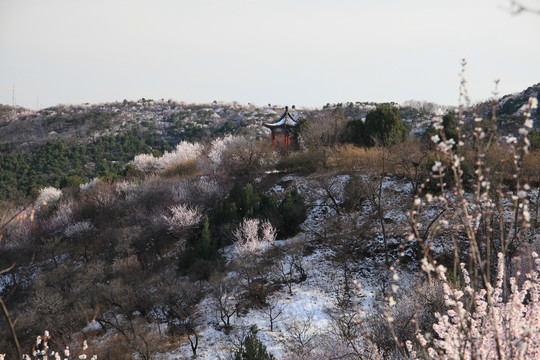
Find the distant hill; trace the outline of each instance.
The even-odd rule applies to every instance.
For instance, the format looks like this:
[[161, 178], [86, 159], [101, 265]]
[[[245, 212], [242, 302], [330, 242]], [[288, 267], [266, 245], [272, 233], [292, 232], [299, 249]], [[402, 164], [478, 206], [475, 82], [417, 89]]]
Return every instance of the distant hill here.
[[[500, 98], [496, 106], [499, 132], [504, 135], [512, 133], [516, 133], [523, 123], [523, 113], [528, 107], [530, 97], [535, 97], [540, 100], [540, 82], [520, 92], [512, 94], [505, 95]], [[489, 101], [482, 102], [473, 106], [473, 111], [480, 116], [488, 118], [491, 117], [493, 109], [493, 100], [487, 100]], [[531, 116], [535, 120], [534, 125], [536, 129], [540, 129], [540, 112], [537, 110], [533, 110]]]
[[[521, 116], [528, 104], [529, 98], [532, 97], [540, 98], [540, 83], [537, 83], [520, 92], [505, 95], [499, 98], [497, 104], [497, 116]], [[474, 105], [472, 109], [483, 116], [491, 116], [493, 102], [492, 98]], [[540, 114], [534, 114], [538, 116]]]
[[[201, 104], [190, 104], [169, 100], [143, 99], [138, 100], [95, 104], [59, 105], [36, 111], [0, 104], [0, 200], [19, 198], [33, 189], [49, 186], [61, 187], [76, 183], [89, 181], [96, 177], [108, 178], [122, 175], [128, 162], [137, 154], [150, 153], [158, 156], [166, 151], [171, 151], [180, 141], [205, 142], [229, 134], [248, 134], [257, 138], [264, 138], [270, 135], [262, 123], [276, 121], [285, 109], [277, 105], [259, 106], [220, 102]], [[319, 124], [339, 122], [345, 124], [352, 119], [362, 119], [379, 104], [371, 102], [348, 102], [324, 105], [321, 109], [297, 108], [292, 107], [291, 112], [295, 118], [305, 117]], [[499, 128], [503, 134], [515, 133], [523, 121], [522, 113], [530, 96], [540, 96], [540, 83], [517, 94], [503, 96], [499, 104]], [[440, 105], [428, 102], [411, 100], [401, 104], [392, 103], [398, 110], [411, 136], [419, 136], [425, 132]], [[476, 112], [488, 117], [491, 110], [490, 101], [477, 105]], [[538, 118], [539, 114], [534, 112], [534, 117]], [[441, 107], [447, 111], [449, 107]]]
[[[247, 132], [260, 136], [267, 136], [267, 131], [261, 124], [275, 120], [285, 111], [283, 107], [270, 105], [261, 107], [232, 103], [216, 102], [204, 104], [189, 104], [173, 101], [139, 99], [135, 101], [129, 101], [93, 104], [69, 105], [60, 105], [36, 111], [4, 105], [0, 105], [0, 144], [10, 144], [12, 149], [32, 149], [43, 145], [50, 140], [62, 140], [81, 144], [90, 142], [102, 136], [115, 136], [128, 133], [135, 129], [143, 133], [149, 132], [173, 145], [181, 141], [199, 141], [237, 132]], [[293, 116], [310, 118], [338, 114], [345, 120], [365, 117], [368, 111], [376, 107], [378, 103], [366, 102], [327, 104], [321, 109], [292, 109]], [[438, 105], [426, 102], [410, 101], [403, 105], [392, 104], [399, 107], [402, 118], [412, 132], [427, 127]]]
[[[504, 96], [500, 99], [498, 107], [499, 111], [499, 115], [520, 115], [524, 112], [528, 105], [528, 101], [530, 97], [535, 97], [540, 99], [540, 83], [538, 83], [530, 87], [525, 90], [518, 93], [513, 94]], [[535, 118], [540, 119], [540, 112], [537, 111], [533, 113]]]
[[88, 142], [105, 135], [116, 136], [137, 129], [142, 132], [148, 131], [156, 134], [168, 142], [174, 143], [182, 140], [193, 141], [232, 132], [236, 129], [259, 124], [279, 116], [281, 109], [252, 107], [218, 103], [208, 104], [188, 104], [171, 101], [157, 101], [143, 99], [136, 101], [128, 101], [108, 103], [73, 105], [60, 105], [36, 111], [4, 106], [0, 109], [0, 142], [23, 148], [33, 148], [52, 140], [76, 141], [80, 143]]

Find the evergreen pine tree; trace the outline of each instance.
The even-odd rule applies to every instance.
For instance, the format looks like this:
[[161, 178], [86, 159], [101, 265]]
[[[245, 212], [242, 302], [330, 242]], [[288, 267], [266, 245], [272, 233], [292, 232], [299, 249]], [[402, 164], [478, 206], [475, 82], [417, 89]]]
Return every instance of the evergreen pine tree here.
[[381, 104], [374, 110], [368, 111], [363, 129], [364, 133], [363, 144], [367, 146], [374, 145], [378, 141], [383, 145], [388, 145], [403, 142], [407, 139], [408, 134], [397, 108], [387, 104]]
[[283, 237], [294, 235], [297, 231], [299, 226], [306, 218], [306, 208], [303, 197], [298, 192], [296, 188], [288, 191], [285, 196], [279, 207], [279, 211], [282, 221], [280, 232]]
[[199, 256], [205, 259], [211, 259], [214, 255], [215, 251], [217, 250], [212, 239], [210, 229], [210, 225], [209, 220], [207, 215], [205, 218], [204, 224], [199, 241], [197, 245], [197, 252]]
[[275, 357], [267, 351], [266, 346], [257, 338], [257, 334], [258, 330], [255, 324], [250, 328], [250, 334], [245, 338], [244, 342], [244, 346], [236, 352], [235, 356], [235, 360], [275, 360]]
[[443, 116], [443, 123], [442, 123], [444, 130], [445, 135], [447, 139], [448, 140], [452, 138], [455, 142], [457, 144], [459, 139], [458, 138], [457, 125], [453, 115], [449, 113]]
[[252, 218], [256, 215], [257, 209], [257, 204], [254, 193], [253, 188], [251, 184], [247, 184], [245, 189], [241, 196], [239, 209], [240, 213], [240, 217], [245, 217]]
[[273, 224], [279, 223], [279, 216], [277, 199], [275, 195], [269, 196], [271, 195], [262, 194], [259, 205], [259, 216], [263, 218], [267, 219]]

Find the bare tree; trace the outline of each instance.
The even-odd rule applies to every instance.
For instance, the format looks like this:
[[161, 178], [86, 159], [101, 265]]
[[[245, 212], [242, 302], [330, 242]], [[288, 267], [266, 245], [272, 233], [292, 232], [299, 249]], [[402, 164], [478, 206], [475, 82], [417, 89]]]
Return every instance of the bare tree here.
[[413, 195], [417, 194], [420, 186], [425, 180], [429, 176], [429, 172], [426, 170], [425, 163], [428, 157], [428, 153], [426, 145], [414, 143], [404, 143], [402, 144], [397, 144], [392, 147], [393, 158], [392, 160], [395, 164], [397, 168], [401, 169], [409, 181], [412, 189], [411, 194]]
[[287, 352], [292, 355], [297, 359], [309, 358], [312, 351], [316, 348], [316, 344], [314, 340], [315, 336], [313, 329], [313, 313], [308, 313], [306, 318], [293, 319], [285, 325], [286, 335], [286, 339], [283, 344]]
[[215, 310], [227, 334], [232, 328], [231, 320], [238, 312], [241, 307], [238, 297], [238, 287], [235, 280], [225, 279], [220, 280], [216, 279], [214, 285], [212, 294], [213, 294]]
[[332, 251], [330, 259], [341, 272], [343, 281], [343, 285], [338, 292], [339, 296], [338, 299], [339, 303], [350, 304], [352, 295], [353, 285], [353, 266], [366, 251], [368, 243], [365, 235], [371, 226], [371, 222], [366, 222], [358, 219], [354, 213], [340, 216], [337, 215], [327, 220], [326, 225], [328, 232], [328, 242]]
[[187, 320], [184, 325], [193, 355], [193, 357], [197, 357], [197, 351], [199, 344], [199, 339], [200, 335], [198, 329], [197, 330], [198, 322], [198, 318], [197, 314], [195, 314]]
[[325, 148], [337, 144], [340, 139], [341, 141], [346, 124], [346, 120], [341, 112], [337, 112], [332, 110], [327, 110], [320, 113], [307, 114], [310, 121], [310, 125], [308, 129], [301, 134], [304, 141], [305, 146], [309, 149]]
[[[0, 220], [0, 250], [2, 247], [3, 233], [6, 227], [11, 223], [17, 221], [27, 218], [30, 214], [30, 218], [33, 219], [34, 212], [33, 211], [28, 215], [28, 210], [31, 206], [29, 205], [12, 214], [8, 214], [7, 210]], [[17, 335], [16, 336], [15, 324], [11, 317], [3, 298], [0, 296], [0, 306], [8, 324], [11, 334], [14, 345], [15, 346], [18, 358], [22, 360], [22, 352], [20, 344]], [[16, 264], [14, 263], [8, 267], [4, 269], [0, 269], [0, 275], [6, 273], [10, 271], [14, 268]]]
[[268, 316], [269, 321], [270, 325], [270, 331], [273, 332], [274, 330], [274, 326], [276, 322], [283, 314], [286, 308], [285, 305], [273, 302], [268, 302], [263, 308], [263, 313]]
[[230, 359], [234, 358], [232, 355], [238, 351], [242, 351], [244, 347], [244, 343], [246, 338], [250, 333], [250, 326], [243, 324], [239, 324], [228, 333], [228, 341], [233, 347], [234, 351], [232, 352]]
[[341, 207], [339, 197], [342, 192], [340, 185], [340, 178], [335, 174], [330, 174], [332, 175], [318, 177], [317, 180], [319, 187], [323, 193], [324, 204], [330, 207], [339, 215], [341, 215]]
[[358, 311], [351, 309], [346, 309], [339, 305], [336, 309], [327, 312], [331, 320], [331, 332], [335, 336], [334, 343], [336, 345], [341, 344], [343, 354], [352, 359], [360, 359], [364, 358], [365, 352], [365, 346], [363, 337], [365, 333], [360, 321]]
[[274, 275], [278, 277], [279, 280], [287, 286], [288, 291], [291, 296], [293, 295], [292, 286], [294, 279], [294, 268], [293, 264], [285, 259], [278, 259], [275, 264], [271, 271]]
[[363, 182], [366, 199], [371, 206], [373, 212], [378, 221], [383, 239], [385, 255], [385, 264], [388, 268], [390, 266], [387, 234], [385, 222], [386, 206], [386, 193], [383, 186], [385, 181], [387, 168], [390, 157], [390, 152], [388, 148], [383, 146], [378, 146], [377, 151], [379, 155], [377, 163], [368, 164], [367, 174]]

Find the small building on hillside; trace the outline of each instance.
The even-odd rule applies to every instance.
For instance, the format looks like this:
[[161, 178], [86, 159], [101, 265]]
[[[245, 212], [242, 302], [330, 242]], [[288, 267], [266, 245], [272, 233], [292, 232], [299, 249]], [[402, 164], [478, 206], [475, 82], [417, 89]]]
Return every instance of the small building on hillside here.
[[262, 124], [271, 130], [271, 141], [273, 146], [282, 148], [286, 151], [288, 151], [290, 147], [291, 141], [291, 134], [293, 133], [296, 122], [288, 110], [288, 106], [286, 105], [284, 114], [280, 118], [277, 122], [272, 123], [268, 123]]

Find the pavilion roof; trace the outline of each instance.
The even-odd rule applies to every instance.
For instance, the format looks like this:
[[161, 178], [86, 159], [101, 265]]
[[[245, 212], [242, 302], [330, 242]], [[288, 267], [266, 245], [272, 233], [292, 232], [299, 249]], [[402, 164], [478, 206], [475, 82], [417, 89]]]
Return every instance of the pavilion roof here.
[[266, 126], [264, 127], [271, 128], [294, 127], [296, 124], [296, 122], [288, 110], [288, 106], [285, 106], [285, 111], [278, 121], [273, 123], [266, 123], [262, 125]]

